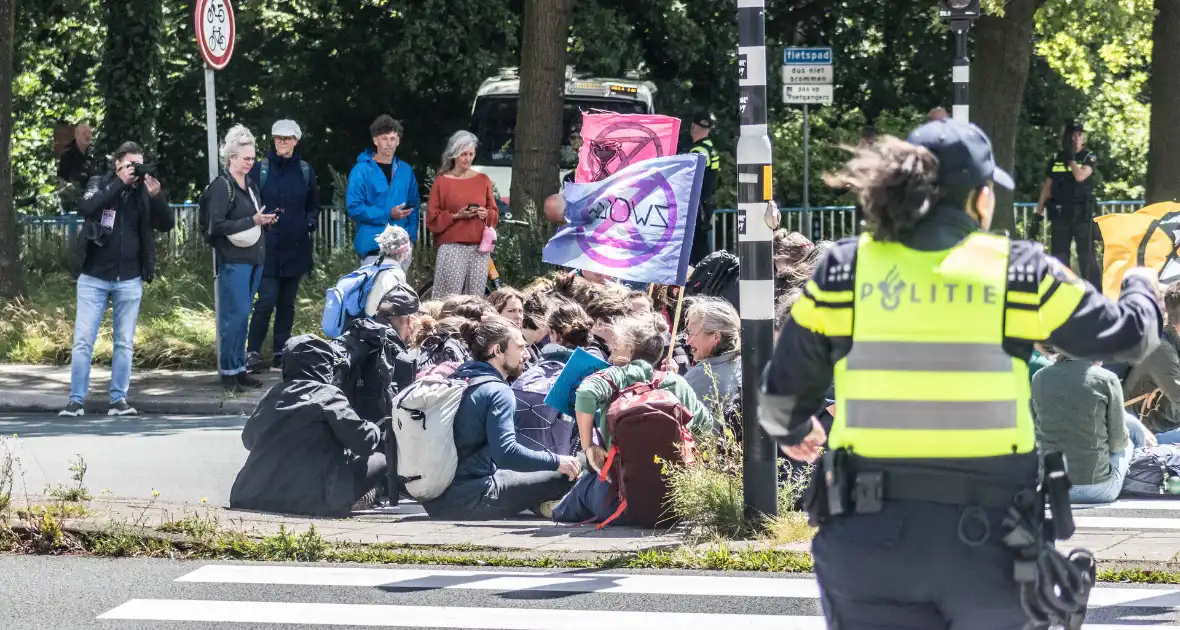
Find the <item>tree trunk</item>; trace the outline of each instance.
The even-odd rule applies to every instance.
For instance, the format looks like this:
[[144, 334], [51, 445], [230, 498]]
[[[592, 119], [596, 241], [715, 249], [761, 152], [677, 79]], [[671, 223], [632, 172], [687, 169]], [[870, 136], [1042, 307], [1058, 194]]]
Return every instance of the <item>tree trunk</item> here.
[[14, 77], [14, 23], [17, 0], [0, 0], [0, 297], [8, 301], [24, 292], [23, 271], [20, 262], [20, 242], [13, 199], [11, 157], [12, 121], [12, 85]]
[[514, 151], [510, 203], [514, 216], [529, 223], [529, 227], [513, 228], [527, 231], [530, 238], [520, 239], [522, 262], [526, 268], [533, 264], [540, 265], [540, 249], [548, 230], [547, 224], [539, 219], [545, 198], [557, 191], [559, 183], [559, 159], [562, 136], [564, 94], [567, 42], [574, 0], [525, 0], [520, 73], [520, 92], [514, 143]]
[[1180, 51], [1180, 0], [1155, 0], [1156, 13], [1154, 21], [1152, 38], [1153, 42], [1150, 84], [1151, 100], [1150, 141], [1146, 179], [1146, 203], [1180, 200], [1180, 113], [1176, 109], [1176, 103], [1180, 101], [1180, 66], [1175, 65]]
[[[1028, 77], [1033, 45], [1033, 34], [1036, 12], [1045, 0], [1011, 0], [1005, 5], [1005, 17], [986, 15], [979, 19], [974, 29], [976, 43], [970, 77], [970, 120], [986, 132], [992, 141], [997, 165], [1011, 173], [1014, 169], [1019, 114]], [[1017, 234], [1013, 209], [1014, 196], [1012, 192], [997, 188], [997, 200], [992, 229], [1007, 230], [1012, 237], [1024, 237]]]
[[105, 116], [101, 127], [97, 130], [99, 155], [109, 154], [125, 141], [134, 141], [154, 156], [157, 97], [157, 75], [160, 70], [160, 36], [163, 18], [161, 0], [106, 0], [106, 34], [104, 54], [100, 70], [100, 84], [105, 103]]

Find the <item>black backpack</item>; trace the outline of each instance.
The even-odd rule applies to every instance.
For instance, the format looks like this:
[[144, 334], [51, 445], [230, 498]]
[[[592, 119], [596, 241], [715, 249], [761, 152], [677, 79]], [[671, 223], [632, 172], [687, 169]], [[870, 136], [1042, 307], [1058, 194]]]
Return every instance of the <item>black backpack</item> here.
[[739, 294], [739, 259], [735, 255], [725, 251], [717, 251], [705, 257], [695, 268], [685, 288], [685, 296], [701, 295], [721, 297], [740, 311]]
[[218, 185], [219, 180], [228, 190], [230, 208], [233, 204], [235, 187], [224, 174], [217, 176], [206, 188], [199, 198], [199, 227], [206, 242], [211, 244], [213, 239], [210, 233], [210, 225], [211, 221], [210, 212], [208, 205], [209, 196], [208, 192], [212, 186]]
[[1165, 494], [1165, 483], [1170, 476], [1180, 476], [1180, 447], [1165, 444], [1141, 449], [1136, 449], [1129, 466], [1128, 472], [1123, 483], [1122, 494], [1136, 496], [1159, 496]]

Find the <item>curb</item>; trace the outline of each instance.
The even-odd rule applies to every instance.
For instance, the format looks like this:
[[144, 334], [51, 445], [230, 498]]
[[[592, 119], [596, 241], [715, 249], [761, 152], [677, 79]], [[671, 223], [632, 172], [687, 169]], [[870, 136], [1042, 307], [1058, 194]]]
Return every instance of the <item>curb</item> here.
[[[132, 395], [128, 397], [128, 403], [141, 414], [166, 415], [250, 415], [254, 410], [258, 401], [251, 399], [233, 399], [215, 398], [211, 399], [171, 398], [159, 396], [150, 396], [144, 397]], [[57, 412], [64, 408], [69, 402], [68, 394], [30, 393], [11, 390], [0, 390], [0, 413]], [[104, 401], [96, 401], [92, 400], [87, 402], [85, 409], [88, 414], [105, 414], [110, 406]]]

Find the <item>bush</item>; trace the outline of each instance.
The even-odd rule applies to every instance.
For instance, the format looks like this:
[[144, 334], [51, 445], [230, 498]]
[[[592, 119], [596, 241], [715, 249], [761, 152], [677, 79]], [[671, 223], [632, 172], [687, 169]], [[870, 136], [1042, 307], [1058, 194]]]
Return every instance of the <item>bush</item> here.
[[727, 428], [719, 435], [704, 437], [698, 441], [699, 453], [695, 464], [688, 466], [670, 466], [664, 469], [670, 483], [669, 509], [676, 518], [686, 524], [694, 538], [746, 539], [761, 536], [768, 536], [779, 542], [795, 542], [809, 538], [811, 534], [805, 515], [793, 509], [805, 489], [811, 470], [798, 471], [779, 481], [778, 496], [779, 517], [755, 521], [746, 520], [744, 513], [742, 446], [734, 437], [733, 432]]

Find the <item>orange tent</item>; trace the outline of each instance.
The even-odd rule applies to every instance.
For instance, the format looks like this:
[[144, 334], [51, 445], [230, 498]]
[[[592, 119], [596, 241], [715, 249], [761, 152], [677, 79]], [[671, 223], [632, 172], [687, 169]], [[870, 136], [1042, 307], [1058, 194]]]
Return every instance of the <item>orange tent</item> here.
[[1150, 267], [1159, 271], [1161, 284], [1166, 284], [1180, 280], [1180, 262], [1177, 258], [1177, 251], [1180, 246], [1180, 203], [1162, 202], [1147, 206], [1133, 213], [1107, 214], [1094, 219], [1100, 230], [1104, 244], [1103, 277], [1103, 293], [1114, 300], [1118, 298], [1124, 273], [1129, 269], [1140, 266]]

